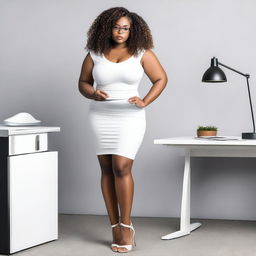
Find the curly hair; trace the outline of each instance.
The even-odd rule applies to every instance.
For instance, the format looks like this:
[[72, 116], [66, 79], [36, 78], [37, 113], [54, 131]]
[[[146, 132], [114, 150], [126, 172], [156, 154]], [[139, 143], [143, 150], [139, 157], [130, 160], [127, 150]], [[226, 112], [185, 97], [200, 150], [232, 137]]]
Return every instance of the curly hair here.
[[106, 10], [99, 14], [92, 24], [87, 33], [87, 43], [85, 49], [94, 51], [96, 54], [98, 53], [102, 54], [107, 50], [113, 47], [115, 43], [112, 37], [112, 27], [118, 19], [125, 16], [129, 19], [131, 23], [129, 36], [126, 42], [127, 47], [129, 53], [133, 55], [137, 55], [141, 49], [150, 49], [154, 47], [151, 32], [149, 27], [142, 17], [137, 14], [133, 12], [129, 12], [126, 8], [122, 7], [115, 7]]

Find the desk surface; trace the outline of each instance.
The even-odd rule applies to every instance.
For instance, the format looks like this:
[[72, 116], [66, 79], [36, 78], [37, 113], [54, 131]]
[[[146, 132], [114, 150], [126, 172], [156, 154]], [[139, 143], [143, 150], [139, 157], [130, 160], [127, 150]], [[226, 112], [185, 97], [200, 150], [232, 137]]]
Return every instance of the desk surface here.
[[8, 126], [1, 124], [0, 125], [0, 137], [7, 137], [10, 135], [20, 135], [38, 133], [43, 133], [54, 132], [58, 132], [60, 131], [60, 127], [41, 126], [33, 125], [35, 126]]
[[249, 140], [241, 139], [241, 137], [235, 136], [222, 136], [224, 137], [233, 138], [239, 140], [233, 140], [221, 141], [206, 139], [191, 137], [174, 137], [168, 138], [154, 139], [154, 144], [168, 145], [179, 146], [193, 146], [191, 145], [198, 146], [202, 145], [209, 146], [219, 146], [217, 145], [223, 146], [221, 145], [230, 146], [256, 146], [256, 140]]

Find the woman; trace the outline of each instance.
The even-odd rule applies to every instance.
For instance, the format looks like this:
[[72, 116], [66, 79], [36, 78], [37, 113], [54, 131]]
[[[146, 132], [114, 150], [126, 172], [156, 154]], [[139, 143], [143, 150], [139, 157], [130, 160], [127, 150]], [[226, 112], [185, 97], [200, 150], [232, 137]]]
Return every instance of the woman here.
[[[167, 75], [156, 56], [151, 49], [153, 45], [150, 29], [142, 17], [122, 7], [106, 9], [95, 19], [88, 32], [88, 39], [86, 47], [89, 51], [83, 62], [79, 82], [79, 90], [82, 95], [91, 100], [88, 115], [88, 119], [94, 132], [97, 150], [96, 154], [101, 168], [101, 188], [112, 228], [113, 242], [111, 249], [117, 252], [125, 252], [133, 250], [135, 231], [130, 218], [134, 188], [133, 178], [131, 172], [134, 159], [143, 139], [146, 127], [145, 108], [159, 96], [167, 84]], [[138, 93], [138, 86], [144, 71], [153, 84], [148, 93], [142, 100]], [[96, 88], [92, 87], [95, 82]]]

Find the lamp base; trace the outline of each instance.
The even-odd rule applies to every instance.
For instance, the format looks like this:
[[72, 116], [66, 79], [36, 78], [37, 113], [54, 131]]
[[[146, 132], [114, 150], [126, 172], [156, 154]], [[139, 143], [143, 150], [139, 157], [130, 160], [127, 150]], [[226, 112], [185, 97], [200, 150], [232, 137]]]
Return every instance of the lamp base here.
[[242, 139], [256, 139], [256, 133], [242, 133]]

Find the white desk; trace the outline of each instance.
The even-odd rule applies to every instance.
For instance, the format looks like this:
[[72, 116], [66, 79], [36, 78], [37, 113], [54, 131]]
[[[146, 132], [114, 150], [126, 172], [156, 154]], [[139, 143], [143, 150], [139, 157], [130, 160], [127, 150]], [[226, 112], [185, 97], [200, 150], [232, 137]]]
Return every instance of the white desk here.
[[[180, 230], [163, 236], [160, 238], [165, 240], [172, 239], [184, 236], [189, 234], [194, 230], [201, 226], [201, 223], [190, 223], [190, 176], [191, 172], [190, 163], [190, 158], [193, 157], [256, 157], [256, 140], [246, 140], [242, 139], [229, 141], [217, 141], [206, 139], [201, 139], [189, 137], [176, 137], [174, 138], [169, 138], [155, 139], [153, 144], [158, 144], [177, 147], [181, 147], [185, 149], [185, 159], [182, 196], [181, 209], [180, 226]], [[236, 137], [232, 136], [235, 138], [240, 138]]]

